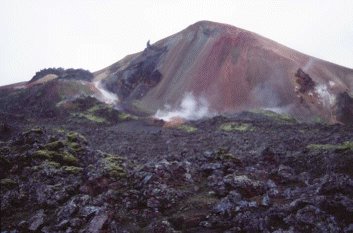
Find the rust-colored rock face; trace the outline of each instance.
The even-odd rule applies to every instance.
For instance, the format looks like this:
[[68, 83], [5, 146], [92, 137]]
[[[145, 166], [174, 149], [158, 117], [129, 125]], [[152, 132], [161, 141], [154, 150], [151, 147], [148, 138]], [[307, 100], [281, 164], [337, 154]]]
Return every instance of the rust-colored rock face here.
[[108, 90], [116, 93], [124, 105], [131, 108], [138, 106], [139, 110], [145, 111], [153, 114], [167, 105], [172, 109], [178, 107], [187, 93], [207, 101], [210, 113], [230, 113], [261, 108], [272, 109], [286, 112], [300, 119], [311, 119], [319, 117], [332, 122], [337, 121], [335, 114], [336, 96], [347, 91], [348, 95], [353, 95], [353, 70], [311, 57], [291, 49], [251, 32], [228, 25], [204, 21], [201, 21], [176, 34], [148, 46], [143, 52], [132, 55], [113, 65], [95, 73], [96, 77], [103, 81]]

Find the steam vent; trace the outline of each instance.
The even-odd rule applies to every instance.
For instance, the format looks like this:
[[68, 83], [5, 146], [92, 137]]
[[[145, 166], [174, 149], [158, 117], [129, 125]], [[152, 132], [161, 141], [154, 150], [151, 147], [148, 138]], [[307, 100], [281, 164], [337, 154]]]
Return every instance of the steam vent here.
[[197, 99], [202, 99], [207, 101], [210, 113], [231, 113], [261, 108], [289, 114], [301, 120], [309, 120], [318, 117], [330, 122], [345, 122], [350, 121], [340, 106], [345, 104], [337, 102], [343, 98], [336, 98], [346, 93], [351, 97], [353, 88], [353, 70], [324, 61], [298, 52], [254, 33], [228, 25], [205, 21], [201, 21], [194, 24], [182, 31], [146, 47], [144, 51], [126, 57], [122, 60], [102, 70], [95, 73], [96, 78], [101, 79], [108, 90], [117, 94], [126, 107], [131, 108], [138, 103], [139, 111], [148, 112], [152, 114], [166, 105], [176, 108], [181, 104], [184, 96], [190, 93]]
[[204, 21], [192, 25], [180, 32], [154, 43], [147, 42], [146, 48], [141, 52], [127, 56], [116, 63], [95, 73], [82, 69], [47, 68], [38, 71], [30, 81], [0, 87], [0, 233], [40, 232], [45, 233], [279, 233], [353, 233], [353, 70], [302, 54], [256, 34], [228, 25]]

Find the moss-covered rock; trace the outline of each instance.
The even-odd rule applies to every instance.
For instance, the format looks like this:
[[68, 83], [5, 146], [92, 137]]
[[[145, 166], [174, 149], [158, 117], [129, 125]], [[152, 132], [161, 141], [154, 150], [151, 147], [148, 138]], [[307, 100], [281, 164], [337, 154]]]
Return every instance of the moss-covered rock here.
[[341, 144], [310, 144], [306, 147], [309, 149], [312, 150], [337, 150], [342, 151], [349, 150], [353, 150], [353, 142], [349, 141], [348, 141]]
[[70, 142], [74, 142], [78, 143], [80, 142], [87, 143], [87, 139], [81, 134], [77, 132], [70, 132], [68, 133], [67, 134], [67, 140]]
[[60, 141], [57, 141], [51, 142], [45, 145], [45, 147], [44, 145], [45, 149], [54, 151], [57, 150], [58, 150], [64, 147], [64, 143], [63, 142], [59, 140]]
[[217, 154], [216, 158], [222, 161], [227, 161], [240, 162], [240, 159], [234, 155], [230, 153], [217, 153]]
[[53, 158], [54, 160], [59, 162], [63, 164], [73, 165], [77, 165], [78, 163], [78, 159], [73, 155], [68, 152], [64, 152], [60, 153], [55, 153]]
[[118, 156], [107, 154], [106, 157], [102, 158], [101, 161], [101, 162], [103, 166], [103, 174], [106, 175], [110, 176], [110, 177], [118, 179], [126, 176], [126, 172], [124, 168], [122, 167], [122, 163], [124, 160], [124, 159]]
[[110, 108], [105, 106], [102, 104], [97, 104], [87, 110], [87, 112], [92, 113], [94, 113], [102, 109], [106, 108], [110, 109]]
[[43, 134], [44, 133], [43, 129], [42, 129], [38, 127], [37, 128], [33, 128], [24, 132], [23, 134], [26, 135], [28, 135], [32, 133], [37, 134]]
[[196, 132], [197, 130], [197, 128], [191, 125], [185, 124], [183, 124], [177, 127], [177, 128], [184, 131], [189, 133]]
[[53, 157], [53, 155], [52, 155], [54, 152], [43, 149], [44, 150], [38, 150], [33, 153], [33, 157], [36, 158], [46, 160], [44, 159], [51, 160]]
[[244, 132], [247, 131], [253, 131], [254, 129], [251, 124], [245, 123], [231, 122], [227, 122], [229, 123], [224, 123], [220, 125], [219, 129], [225, 131], [229, 132], [234, 131]]
[[269, 110], [262, 109], [252, 110], [251, 112], [265, 116], [279, 122], [288, 123], [292, 124], [293, 123], [297, 123], [297, 120], [288, 114], [284, 113], [279, 113]]
[[10, 189], [11, 189], [17, 186], [17, 182], [13, 180], [8, 178], [3, 178], [5, 179], [1, 179], [0, 182], [1, 188]]
[[119, 114], [119, 120], [121, 121], [136, 120], [138, 119], [138, 117], [127, 113], [122, 112], [120, 113]]
[[110, 105], [100, 102], [93, 98], [88, 98], [83, 99], [74, 101], [67, 104], [70, 106], [68, 110], [70, 110], [70, 114], [76, 122], [81, 123], [81, 122], [86, 123], [95, 123], [104, 124], [115, 123], [119, 121], [123, 121], [128, 120], [135, 119], [135, 116], [125, 113], [123, 113], [115, 109]]
[[83, 170], [84, 169], [79, 167], [73, 166], [63, 166], [62, 169], [63, 171], [71, 174], [80, 174]]
[[95, 123], [105, 123], [108, 121], [105, 118], [98, 116], [92, 113], [81, 113], [74, 115], [82, 118], [84, 118]]
[[66, 131], [66, 129], [62, 128], [56, 128], [53, 130], [59, 133], [65, 133]]
[[77, 153], [83, 151], [84, 149], [79, 143], [73, 142], [68, 142], [68, 144], [67, 144], [70, 149]]
[[51, 161], [47, 161], [41, 164], [43, 166], [48, 166], [53, 168], [58, 169], [61, 167], [61, 164], [57, 162]]
[[75, 165], [78, 164], [78, 159], [74, 156], [68, 152], [64, 151], [65, 152], [60, 152], [45, 150], [38, 150], [32, 155], [36, 158], [46, 160], [55, 161], [60, 163], [61, 164]]

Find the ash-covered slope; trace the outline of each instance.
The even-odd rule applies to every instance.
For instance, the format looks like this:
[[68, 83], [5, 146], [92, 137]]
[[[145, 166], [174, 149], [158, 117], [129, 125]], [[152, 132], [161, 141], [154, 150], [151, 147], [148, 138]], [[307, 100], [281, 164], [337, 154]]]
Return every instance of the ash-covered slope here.
[[300, 119], [307, 120], [319, 117], [332, 122], [341, 121], [346, 122], [350, 117], [346, 114], [351, 114], [353, 83], [353, 70], [340, 66], [300, 53], [254, 33], [228, 25], [205, 21], [201, 21], [190, 26], [183, 31], [159, 41], [152, 45], [148, 43], [146, 49], [142, 52], [128, 56], [122, 60], [102, 70], [95, 73], [95, 80], [102, 80], [107, 89], [117, 94], [121, 102], [126, 108], [154, 114], [159, 109], [163, 109], [167, 104], [173, 109], [178, 108], [187, 93], [192, 93], [196, 100], [201, 99], [208, 104], [209, 112], [218, 113], [230, 113], [261, 108], [267, 108], [291, 114]]

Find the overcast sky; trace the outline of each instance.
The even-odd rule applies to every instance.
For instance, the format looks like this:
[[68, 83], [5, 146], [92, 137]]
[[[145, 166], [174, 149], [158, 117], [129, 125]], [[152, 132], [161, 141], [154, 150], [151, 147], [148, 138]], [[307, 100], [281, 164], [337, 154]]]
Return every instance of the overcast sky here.
[[147, 40], [154, 42], [175, 33], [200, 20], [209, 20], [229, 24], [255, 32], [304, 53], [348, 67], [353, 69], [353, 0], [326, 0], [312, 1], [308, 0], [278, 1], [255, 0], [251, 1], [221, 0], [162, 0], [156, 1], [138, 0], [59, 0], [0, 0], [0, 28], [1, 32], [0, 45], [0, 85], [29, 80], [40, 69], [49, 67], [82, 68], [95, 71], [105, 67], [121, 59], [126, 55], [140, 51], [145, 48]]

